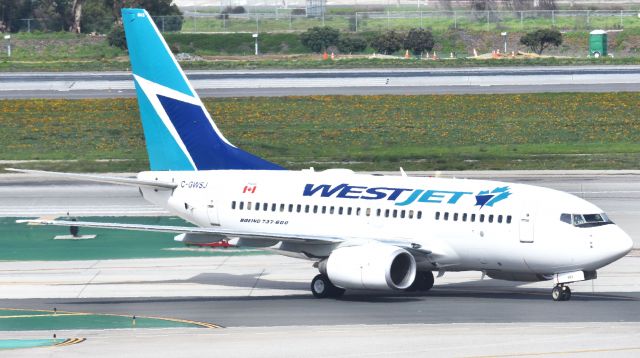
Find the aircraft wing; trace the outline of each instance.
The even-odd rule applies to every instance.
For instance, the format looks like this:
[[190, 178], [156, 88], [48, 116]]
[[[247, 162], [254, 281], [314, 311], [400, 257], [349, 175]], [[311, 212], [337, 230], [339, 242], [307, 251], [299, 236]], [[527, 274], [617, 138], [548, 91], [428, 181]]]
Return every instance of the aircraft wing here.
[[221, 229], [213, 227], [204, 228], [200, 227], [152, 225], [115, 223], [51, 220], [27, 219], [25, 220], [17, 220], [16, 223], [23, 223], [41, 225], [68, 226], [86, 227], [110, 229], [115, 229], [141, 231], [148, 231], [174, 233], [203, 234], [211, 234], [220, 235], [237, 238], [262, 240], [272, 240], [313, 244], [330, 244], [343, 242], [346, 240], [335, 237], [312, 236], [283, 234], [257, 233], [249, 233], [238, 231]]
[[176, 188], [178, 184], [155, 181], [142, 180], [135, 178], [114, 177], [90, 174], [66, 173], [35, 170], [4, 168], [8, 171], [22, 173], [34, 174], [57, 177], [67, 179], [90, 181], [114, 184], [142, 187], [146, 187], [161, 190], [172, 190]]

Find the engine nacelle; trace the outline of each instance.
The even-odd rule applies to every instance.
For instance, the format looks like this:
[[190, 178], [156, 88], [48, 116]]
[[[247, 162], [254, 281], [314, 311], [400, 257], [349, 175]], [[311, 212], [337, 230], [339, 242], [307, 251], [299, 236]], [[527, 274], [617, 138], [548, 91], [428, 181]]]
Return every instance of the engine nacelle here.
[[407, 251], [392, 245], [380, 244], [369, 244], [365, 245], [341, 247], [333, 251], [326, 261], [321, 262], [319, 267], [321, 272], [326, 275], [334, 285], [346, 289], [406, 289], [413, 283], [416, 273], [416, 263], [414, 257]]

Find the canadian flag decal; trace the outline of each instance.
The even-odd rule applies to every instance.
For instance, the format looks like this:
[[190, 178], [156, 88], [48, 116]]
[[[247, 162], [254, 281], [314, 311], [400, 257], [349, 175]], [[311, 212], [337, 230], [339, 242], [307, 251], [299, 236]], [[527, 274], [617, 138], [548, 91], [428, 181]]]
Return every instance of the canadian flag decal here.
[[244, 186], [243, 193], [255, 193], [257, 186], [254, 184], [248, 184]]

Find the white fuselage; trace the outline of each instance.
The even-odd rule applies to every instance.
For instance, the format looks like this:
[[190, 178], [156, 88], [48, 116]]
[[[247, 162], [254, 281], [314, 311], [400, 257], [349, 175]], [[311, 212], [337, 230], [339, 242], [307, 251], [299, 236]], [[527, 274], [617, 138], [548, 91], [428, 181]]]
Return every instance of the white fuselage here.
[[[201, 227], [213, 226], [250, 233], [288, 234], [293, 233], [344, 239], [348, 242], [365, 242], [369, 240], [402, 240], [417, 244], [431, 252], [425, 260], [417, 262], [419, 269], [448, 271], [475, 270], [498, 273], [516, 280], [533, 280], [538, 276], [581, 270], [592, 271], [613, 262], [626, 254], [631, 247], [631, 239], [616, 225], [610, 224], [587, 227], [578, 227], [560, 220], [561, 214], [597, 214], [603, 212], [598, 207], [573, 195], [549, 189], [527, 185], [480, 180], [364, 175], [345, 170], [311, 171], [272, 171], [221, 170], [192, 172], [142, 172], [138, 178], [178, 184], [174, 191], [142, 190], [146, 199]], [[290, 243], [279, 248], [284, 253], [302, 253], [311, 258], [326, 257], [335, 246]]]

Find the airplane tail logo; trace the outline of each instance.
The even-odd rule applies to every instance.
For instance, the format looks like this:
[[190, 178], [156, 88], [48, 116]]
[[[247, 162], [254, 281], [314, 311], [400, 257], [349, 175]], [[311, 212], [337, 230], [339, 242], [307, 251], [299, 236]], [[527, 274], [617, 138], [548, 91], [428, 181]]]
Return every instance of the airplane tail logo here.
[[122, 18], [131, 61], [133, 75], [149, 158], [151, 170], [212, 170], [235, 169], [258, 170], [277, 170], [281, 167], [242, 150], [230, 143], [218, 129], [198, 96], [190, 84], [147, 11], [143, 9], [122, 9]]

